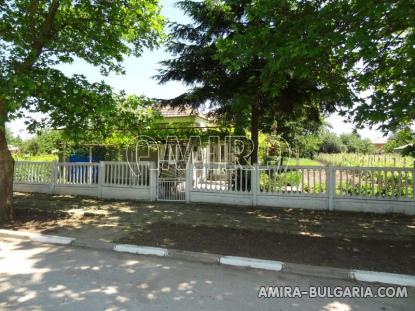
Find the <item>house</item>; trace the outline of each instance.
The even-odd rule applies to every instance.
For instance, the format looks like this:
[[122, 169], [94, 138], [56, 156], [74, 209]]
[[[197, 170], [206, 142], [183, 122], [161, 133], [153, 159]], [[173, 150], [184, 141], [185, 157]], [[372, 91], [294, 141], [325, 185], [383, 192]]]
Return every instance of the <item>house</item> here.
[[[186, 155], [191, 157], [193, 162], [204, 163], [211, 162], [230, 163], [234, 163], [235, 153], [232, 149], [232, 144], [226, 142], [223, 137], [219, 139], [218, 134], [213, 134], [214, 138], [209, 142], [209, 136], [211, 132], [218, 133], [219, 126], [216, 125], [214, 120], [202, 113], [189, 109], [181, 109], [169, 107], [164, 107], [159, 110], [161, 115], [160, 119], [155, 120], [151, 127], [149, 134], [143, 131], [143, 136], [149, 137], [147, 146], [143, 141], [131, 146], [127, 149], [119, 150], [109, 157], [103, 155], [108, 153], [104, 151], [115, 147], [116, 146], [105, 144], [85, 144], [89, 155], [82, 156], [82, 161], [96, 161], [103, 160], [110, 161], [114, 160], [132, 162], [143, 161], [160, 162], [164, 162], [172, 164], [185, 161], [186, 151], [191, 153]], [[205, 134], [201, 140], [195, 139], [200, 133]], [[155, 142], [157, 143], [157, 148], [149, 148]]]
[[415, 144], [408, 144], [404, 145], [394, 148], [393, 151], [397, 153], [405, 153], [415, 148]]
[[377, 153], [381, 153], [384, 146], [385, 146], [386, 142], [372, 142], [372, 144], [373, 144], [375, 148]]
[[[158, 150], [150, 150], [148, 157], [147, 154], [147, 147], [137, 153], [135, 147], [124, 153], [123, 160], [130, 160], [139, 157], [144, 160], [155, 161], [162, 161], [170, 163], [184, 160], [185, 151], [191, 152], [191, 156], [194, 162], [199, 162], [203, 163], [210, 162], [232, 162], [234, 154], [223, 139], [212, 139], [212, 143], [208, 144], [205, 140], [201, 145], [197, 140], [189, 140], [193, 133], [207, 133], [208, 130], [214, 130], [219, 128], [215, 123], [215, 121], [204, 114], [190, 109], [181, 109], [169, 107], [162, 107], [160, 111], [162, 118], [154, 123], [152, 130], [154, 132], [160, 132], [159, 138], [155, 138], [158, 144]], [[173, 139], [176, 135], [177, 139]]]

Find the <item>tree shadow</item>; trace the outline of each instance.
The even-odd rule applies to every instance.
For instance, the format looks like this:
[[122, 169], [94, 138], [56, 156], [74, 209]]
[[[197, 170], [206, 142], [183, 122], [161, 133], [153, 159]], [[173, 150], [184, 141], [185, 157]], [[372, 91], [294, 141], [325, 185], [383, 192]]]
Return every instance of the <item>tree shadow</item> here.
[[[371, 309], [379, 309], [384, 305], [400, 307], [411, 301], [387, 300], [372, 300], [368, 301], [345, 299], [257, 299], [259, 285], [294, 285], [306, 287], [313, 283], [335, 286], [340, 281], [320, 280], [308, 280], [294, 276], [255, 270], [239, 270], [220, 266], [173, 260], [165, 258], [146, 257], [102, 251], [94, 251], [81, 248], [46, 245], [22, 240], [3, 239], [0, 243], [2, 254], [0, 261], [0, 308], [16, 310], [157, 310], [165, 309], [176, 310], [274, 310], [278, 309], [285, 310], [291, 309], [306, 310], [337, 310], [332, 306], [341, 306], [345, 310], [361, 309], [364, 304]], [[343, 285], [352, 283], [342, 281]]]

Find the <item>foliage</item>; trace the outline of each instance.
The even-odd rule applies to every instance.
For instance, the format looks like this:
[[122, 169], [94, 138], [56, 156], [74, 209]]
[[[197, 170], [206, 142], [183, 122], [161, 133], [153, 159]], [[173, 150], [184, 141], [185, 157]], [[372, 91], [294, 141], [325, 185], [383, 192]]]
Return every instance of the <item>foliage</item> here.
[[322, 131], [320, 135], [319, 152], [326, 153], [338, 153], [345, 152], [354, 153], [373, 154], [376, 150], [374, 146], [369, 139], [362, 139], [358, 134], [354, 133], [337, 135], [334, 133], [327, 131]]
[[362, 139], [359, 135], [355, 133], [350, 133], [352, 134], [341, 134], [339, 137], [342, 142], [343, 145], [347, 148], [347, 152], [352, 153], [372, 153], [372, 154], [376, 151], [374, 146], [369, 139]]
[[6, 141], [7, 141], [9, 145], [14, 145], [18, 146], [22, 143], [22, 139], [18, 136], [13, 135], [13, 133], [11, 129], [6, 127]]
[[376, 125], [385, 132], [410, 124], [415, 120], [415, 48], [415, 1], [392, 1], [356, 0], [351, 2], [338, 0], [334, 2], [333, 7], [338, 7], [337, 11], [333, 11], [334, 16], [341, 18], [342, 23], [338, 24], [334, 34], [343, 38], [337, 48], [338, 53], [344, 54], [354, 66], [351, 72], [351, 80], [354, 84], [357, 92], [363, 94], [352, 110], [343, 110], [343, 114], [348, 115], [361, 127], [365, 124]]
[[[29, 130], [33, 131], [38, 128], [48, 125], [53, 128], [65, 128], [71, 134], [75, 132], [81, 133], [87, 129], [99, 127], [102, 118], [110, 118], [114, 109], [115, 99], [111, 88], [102, 82], [90, 84], [83, 75], [66, 76], [57, 69], [59, 64], [71, 63], [76, 59], [81, 59], [95, 66], [99, 66], [103, 75], [112, 72], [123, 73], [122, 61], [127, 55], [140, 56], [145, 47], [153, 48], [158, 45], [164, 21], [160, 15], [157, 0], [147, 1], [143, 0], [113, 1], [102, 0], [93, 2], [84, 0], [78, 1], [59, 0], [25, 1], [0, 1], [1, 16], [0, 25], [0, 63], [2, 70], [0, 74], [0, 105], [6, 105], [7, 115], [0, 116], [4, 121], [18, 117], [25, 117]], [[44, 113], [49, 116], [41, 120], [34, 120], [30, 115], [35, 111]]]
[[405, 157], [398, 154], [383, 154], [375, 155], [371, 154], [353, 153], [338, 153], [332, 154], [324, 153], [320, 153], [316, 158], [316, 160], [321, 161], [325, 163], [331, 163], [336, 166], [358, 166], [381, 167], [414, 167], [415, 158], [409, 156]]
[[347, 179], [345, 175], [341, 182], [337, 180], [336, 193], [339, 195], [361, 195], [375, 197], [385, 197], [394, 198], [392, 197], [414, 198], [414, 193], [412, 185], [414, 176], [411, 172], [386, 171], [379, 171], [375, 170], [371, 171], [365, 171], [357, 170], [348, 174]]
[[[355, 122], [360, 127], [365, 124], [378, 125], [381, 130], [386, 132], [415, 121], [415, 43], [415, 5], [413, 1], [387, 1], [365, 0], [344, 1], [340, 0], [328, 1], [288, 1], [258, 0], [245, 6], [244, 27], [239, 27], [234, 33], [222, 37], [219, 41], [220, 58], [233, 70], [242, 70], [254, 60], [260, 59], [264, 65], [261, 69], [261, 86], [273, 94], [280, 94], [290, 81], [299, 78], [310, 86], [314, 86], [319, 90], [315, 94], [321, 102], [335, 102], [338, 110]], [[241, 1], [222, 1], [227, 17], [232, 18], [233, 5]], [[313, 81], [319, 82], [316, 86]]]
[[260, 173], [259, 178], [260, 189], [263, 191], [272, 192], [273, 190], [278, 191], [284, 191], [285, 186], [293, 187], [301, 185], [301, 180], [302, 176], [301, 172], [286, 172], [282, 171], [284, 172], [270, 174], [268, 173]]
[[347, 151], [347, 147], [343, 144], [342, 140], [335, 134], [330, 132], [326, 132], [322, 134], [321, 143], [319, 149], [320, 152], [327, 153], [338, 153]]
[[[401, 146], [409, 144], [415, 144], [415, 135], [414, 131], [410, 128], [406, 127], [402, 129], [393, 133], [391, 137], [388, 141], [383, 147], [384, 152], [394, 152], [394, 149]], [[415, 156], [415, 149], [412, 154], [408, 154], [414, 156]]]
[[321, 166], [322, 164], [318, 161], [307, 158], [297, 158], [299, 159], [294, 158], [290, 158], [285, 164], [289, 166], [293, 166], [297, 165], [302, 166]]
[[13, 155], [13, 156], [16, 161], [21, 161], [40, 162], [48, 162], [59, 161], [58, 155], [56, 154], [47, 154], [31, 155], [19, 153], [15, 155]]
[[[326, 53], [331, 50], [324, 46], [324, 57], [317, 53], [308, 53], [307, 49], [297, 49], [298, 53], [292, 53], [292, 45], [301, 44], [301, 36], [297, 30], [307, 26], [305, 20], [309, 13], [303, 1], [296, 6], [286, 6], [283, 2], [273, 3], [277, 16], [272, 17], [282, 22], [281, 26], [275, 27], [276, 23], [256, 15], [260, 12], [250, 12], [255, 8], [250, 1], [238, 1], [228, 0], [219, 2], [211, 1], [181, 1], [178, 5], [194, 20], [191, 25], [171, 24], [172, 39], [167, 46], [175, 58], [162, 62], [164, 68], [157, 77], [162, 83], [172, 80], [182, 81], [192, 87], [190, 91], [164, 103], [176, 106], [189, 106], [195, 108], [206, 105], [216, 114], [232, 122], [237, 129], [250, 128], [251, 134], [254, 144], [254, 159], [258, 129], [268, 133], [272, 131], [272, 126], [276, 123], [278, 133], [284, 136], [290, 136], [294, 129], [304, 135], [311, 133], [322, 124], [321, 111], [333, 111], [335, 101], [350, 101], [350, 92], [341, 83], [344, 72]], [[277, 33], [277, 37], [261, 45], [261, 35], [269, 32]], [[283, 64], [288, 61], [284, 68], [277, 68], [278, 74], [268, 70], [277, 64]], [[274, 57], [266, 57], [268, 46], [272, 46]], [[299, 63], [311, 65], [305, 72], [300, 70]], [[276, 83], [278, 79], [278, 86], [270, 87], [270, 83]], [[289, 55], [296, 56], [290, 60]], [[283, 45], [280, 50], [276, 47]]]
[[34, 137], [27, 140], [23, 141], [20, 148], [20, 152], [24, 154], [36, 155], [45, 154], [50, 154], [56, 151], [62, 149], [63, 139], [64, 139], [62, 131], [42, 130]]

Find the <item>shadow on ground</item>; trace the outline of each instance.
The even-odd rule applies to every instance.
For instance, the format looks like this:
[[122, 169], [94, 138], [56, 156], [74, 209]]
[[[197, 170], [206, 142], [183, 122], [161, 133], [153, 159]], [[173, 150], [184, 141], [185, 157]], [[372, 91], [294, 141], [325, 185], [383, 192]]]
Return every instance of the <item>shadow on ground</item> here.
[[222, 254], [274, 259], [297, 263], [415, 274], [415, 217], [395, 214], [380, 214], [316, 211], [296, 209], [270, 208], [200, 204], [120, 201], [105, 201], [86, 197], [64, 196], [54, 196], [38, 194], [15, 194], [16, 222], [8, 227], [12, 229], [37, 231], [62, 235], [78, 238], [173, 248]]
[[264, 299], [257, 299], [258, 288], [262, 285], [299, 286], [304, 289], [311, 285], [337, 286], [356, 285], [350, 282], [337, 280], [307, 279], [296, 276], [255, 270], [243, 270], [227, 268], [220, 266], [178, 261], [100, 251], [93, 251], [81, 248], [56, 246], [3, 238], [0, 242], [0, 309], [5, 310], [165, 310], [174, 310], [290, 310], [407, 310], [414, 302], [414, 292], [409, 289], [409, 299]]

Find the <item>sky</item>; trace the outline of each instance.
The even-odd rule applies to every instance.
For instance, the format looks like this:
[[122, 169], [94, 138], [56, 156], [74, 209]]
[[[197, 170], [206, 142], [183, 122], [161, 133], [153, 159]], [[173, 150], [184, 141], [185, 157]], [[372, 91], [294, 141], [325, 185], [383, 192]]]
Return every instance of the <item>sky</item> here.
[[[172, 57], [162, 47], [157, 50], [145, 50], [143, 54], [140, 58], [130, 57], [125, 59], [124, 64], [126, 74], [122, 76], [118, 75], [112, 74], [107, 77], [101, 76], [98, 68], [88, 64], [81, 60], [77, 60], [72, 64], [63, 65], [58, 67], [61, 71], [67, 75], [71, 75], [75, 73], [85, 75], [90, 82], [94, 82], [103, 80], [117, 91], [124, 90], [129, 94], [144, 95], [149, 97], [164, 98], [171, 98], [181, 94], [186, 90], [186, 86], [178, 82], [169, 82], [160, 86], [152, 77], [157, 74], [160, 67], [159, 62], [165, 59]], [[181, 23], [187, 23], [191, 21], [174, 5], [175, 0], [161, 0], [162, 8], [162, 13], [169, 21], [173, 21]], [[345, 133], [350, 133], [353, 129], [353, 124], [345, 123], [343, 118], [337, 115], [333, 115], [328, 118], [328, 122], [332, 125], [332, 131], [338, 134]], [[25, 139], [31, 136], [26, 130], [23, 120], [16, 120], [8, 124], [15, 135], [18, 135]], [[364, 138], [369, 138], [374, 142], [383, 142], [387, 140], [380, 131], [364, 129], [357, 132]]]

